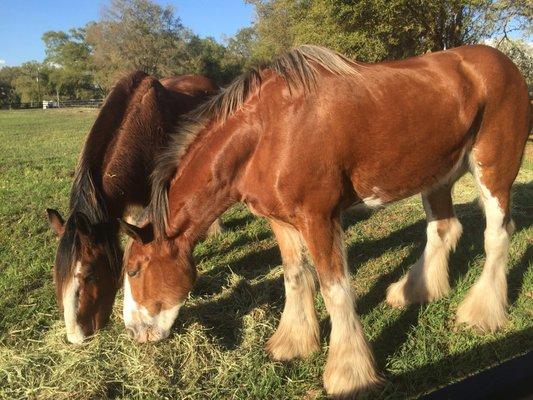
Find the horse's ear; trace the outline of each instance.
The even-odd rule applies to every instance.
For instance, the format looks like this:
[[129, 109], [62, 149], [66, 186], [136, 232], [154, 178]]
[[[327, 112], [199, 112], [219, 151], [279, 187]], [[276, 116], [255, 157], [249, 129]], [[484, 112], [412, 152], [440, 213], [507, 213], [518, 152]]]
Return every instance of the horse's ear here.
[[149, 223], [141, 227], [127, 223], [121, 219], [118, 219], [121, 228], [123, 232], [133, 239], [137, 241], [144, 243], [142, 244], [147, 244], [153, 241], [154, 237], [153, 231], [153, 227], [151, 223]]
[[51, 227], [58, 236], [62, 236], [64, 232], [64, 221], [62, 217], [58, 211], [54, 209], [46, 209], [47, 217], [47, 218]]
[[74, 212], [74, 220], [77, 232], [82, 236], [88, 237], [91, 238], [94, 236], [94, 230], [92, 225], [89, 220], [89, 219], [84, 213], [80, 212], [76, 212], [75, 214]]

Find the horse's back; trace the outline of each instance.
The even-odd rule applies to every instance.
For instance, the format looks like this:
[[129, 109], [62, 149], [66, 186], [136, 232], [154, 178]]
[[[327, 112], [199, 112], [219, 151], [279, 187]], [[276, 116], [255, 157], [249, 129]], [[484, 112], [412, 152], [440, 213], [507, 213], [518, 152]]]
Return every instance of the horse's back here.
[[[275, 96], [275, 101], [257, 109], [270, 128], [268, 134], [262, 138], [261, 148], [252, 159], [258, 168], [267, 162], [276, 167], [255, 178], [271, 182], [288, 197], [288, 192], [292, 192], [296, 202], [301, 202], [300, 194], [324, 190], [349, 176], [357, 199], [379, 199], [380, 203], [392, 202], [423, 191], [440, 183], [462, 168], [481, 128], [498, 112], [497, 105], [522, 103], [527, 93], [523, 79], [509, 60], [497, 50], [484, 46], [469, 46], [399, 61], [360, 65], [358, 77], [321, 73], [314, 94], [291, 94], [280, 90], [283, 80], [275, 78], [262, 88], [262, 97]], [[521, 153], [523, 146], [524, 128], [513, 131], [513, 124], [509, 123], [498, 134], [507, 137], [506, 142], [520, 137], [512, 149], [515, 154]], [[524, 121], [527, 115], [522, 104], [516, 112], [505, 105], [503, 112], [509, 113], [513, 119]], [[508, 89], [498, 79], [498, 71], [506, 74], [505, 79]], [[342, 187], [331, 188], [331, 192], [346, 191], [345, 182]]]

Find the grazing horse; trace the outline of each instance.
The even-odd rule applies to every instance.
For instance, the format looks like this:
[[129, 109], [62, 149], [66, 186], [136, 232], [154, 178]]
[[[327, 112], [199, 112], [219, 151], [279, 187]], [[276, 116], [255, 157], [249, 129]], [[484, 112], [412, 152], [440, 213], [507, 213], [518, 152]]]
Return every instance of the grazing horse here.
[[191, 255], [196, 242], [217, 216], [237, 201], [244, 202], [253, 213], [269, 219], [281, 250], [284, 270], [285, 305], [278, 328], [266, 345], [273, 359], [284, 360], [305, 356], [319, 348], [319, 331], [313, 300], [315, 287], [313, 275], [306, 262], [306, 248], [317, 270], [321, 292], [331, 319], [331, 336], [323, 383], [328, 394], [337, 397], [352, 397], [355, 393], [378, 384], [381, 380], [354, 307], [340, 220], [341, 211], [353, 205], [381, 206], [421, 192], [428, 219], [427, 242], [423, 255], [407, 274], [388, 289], [387, 300], [393, 307], [436, 299], [448, 293], [448, 256], [461, 235], [461, 226], [454, 214], [451, 195], [453, 183], [468, 170], [472, 172], [480, 190], [486, 217], [485, 248], [487, 256], [483, 273], [458, 309], [458, 321], [492, 332], [505, 324], [507, 299], [505, 268], [512, 225], [510, 217], [510, 189], [519, 169], [530, 126], [530, 108], [525, 81], [513, 63], [499, 51], [486, 46], [466, 46], [400, 61], [361, 65], [322, 47], [302, 46], [276, 59], [268, 68], [242, 75], [223, 91], [188, 116], [189, 124], [179, 131], [175, 144], [163, 155], [155, 169], [149, 220], [141, 227], [123, 224], [133, 240], [125, 254], [125, 317], [127, 326], [139, 340], [156, 339], [171, 325], [194, 282], [196, 274]]
[[53, 229], [60, 237], [53, 274], [55, 283], [57, 301], [64, 314], [68, 341], [79, 344], [84, 338], [103, 326], [109, 318], [121, 275], [122, 252], [119, 243], [117, 218], [131, 212], [131, 207], [148, 205], [150, 195], [150, 174], [153, 169], [157, 155], [168, 142], [169, 134], [174, 128], [180, 115], [191, 110], [207, 97], [217, 91], [217, 87], [208, 79], [201, 76], [189, 75], [165, 79], [160, 82], [142, 72], [138, 71], [126, 76], [117, 83], [108, 96], [86, 140], [76, 171], [70, 197], [70, 216], [66, 222], [56, 210], [47, 209], [48, 218]]

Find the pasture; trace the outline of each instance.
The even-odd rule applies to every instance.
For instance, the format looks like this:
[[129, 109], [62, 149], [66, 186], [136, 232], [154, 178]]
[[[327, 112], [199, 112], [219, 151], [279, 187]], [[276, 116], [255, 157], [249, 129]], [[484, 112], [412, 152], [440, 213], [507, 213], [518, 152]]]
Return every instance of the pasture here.
[[[63, 321], [55, 303], [50, 268], [54, 259], [56, 240], [45, 218], [45, 207], [56, 207], [65, 213], [75, 163], [84, 138], [96, 116], [96, 109], [0, 111], [0, 398], [80, 398], [279, 399], [324, 399], [321, 376], [326, 354], [329, 322], [320, 294], [315, 299], [320, 320], [322, 351], [308, 359], [288, 363], [272, 362], [262, 348], [276, 327], [283, 307], [283, 284], [280, 255], [267, 222], [252, 216], [243, 205], [232, 208], [222, 216], [227, 229], [223, 235], [201, 242], [194, 251], [200, 276], [191, 297], [181, 312], [170, 338], [161, 343], [140, 345], [132, 341], [124, 331], [121, 314], [122, 300], [119, 293], [110, 325], [81, 346], [67, 345]], [[514, 190], [513, 217], [518, 228], [512, 239], [509, 266], [509, 321], [504, 330], [495, 334], [482, 335], [455, 325], [454, 319], [457, 306], [481, 271], [484, 259], [483, 244], [484, 218], [476, 200], [477, 193], [470, 175], [460, 180], [454, 189], [454, 203], [464, 231], [457, 250], [450, 258], [451, 294], [431, 304], [398, 309], [391, 308], [384, 303], [386, 286], [398, 279], [421, 254], [425, 241], [425, 217], [419, 197], [413, 197], [372, 213], [353, 213], [345, 217], [346, 238], [353, 285], [357, 295], [357, 307], [380, 369], [389, 382], [371, 396], [380, 399], [413, 398], [533, 349], [533, 144], [530, 139]]]

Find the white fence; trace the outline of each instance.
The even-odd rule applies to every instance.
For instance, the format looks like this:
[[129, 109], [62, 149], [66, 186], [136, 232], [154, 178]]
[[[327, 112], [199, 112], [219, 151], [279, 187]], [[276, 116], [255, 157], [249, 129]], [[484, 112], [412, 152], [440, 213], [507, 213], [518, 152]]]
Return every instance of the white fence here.
[[81, 107], [99, 108], [102, 105], [103, 101], [102, 99], [92, 99], [88, 100], [70, 100], [50, 101], [43, 101], [42, 106], [43, 109], [54, 108]]
[[88, 100], [60, 100], [59, 102], [52, 100], [45, 100], [42, 102], [23, 103], [5, 104], [0, 104], [0, 109], [41, 109], [58, 108], [81, 107], [98, 108], [103, 104], [103, 99], [92, 99]]

